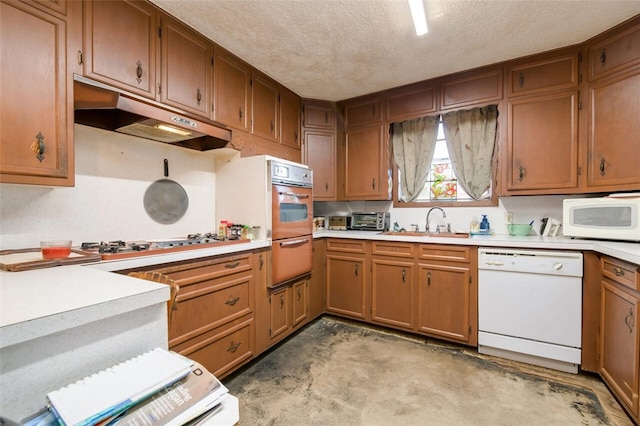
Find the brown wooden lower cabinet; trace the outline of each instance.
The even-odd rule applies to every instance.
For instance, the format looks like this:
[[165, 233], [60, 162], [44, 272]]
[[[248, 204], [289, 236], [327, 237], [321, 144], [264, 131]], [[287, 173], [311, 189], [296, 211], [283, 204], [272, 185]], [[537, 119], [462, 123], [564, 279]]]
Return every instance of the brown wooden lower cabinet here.
[[326, 305], [327, 312], [336, 314], [356, 319], [369, 320], [370, 316], [367, 309], [368, 263], [367, 259], [369, 242], [360, 240], [330, 239], [326, 241], [326, 284], [327, 288]]
[[602, 276], [600, 344], [600, 374], [626, 410], [638, 424], [640, 418], [639, 396], [640, 392], [640, 290], [640, 267], [606, 257], [602, 257]]

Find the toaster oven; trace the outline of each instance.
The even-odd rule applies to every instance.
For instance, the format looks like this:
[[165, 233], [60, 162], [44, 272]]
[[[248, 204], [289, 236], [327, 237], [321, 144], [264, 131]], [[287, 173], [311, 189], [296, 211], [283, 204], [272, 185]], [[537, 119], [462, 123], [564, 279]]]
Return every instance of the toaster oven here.
[[351, 219], [351, 225], [350, 229], [355, 230], [377, 231], [381, 231], [385, 232], [389, 230], [390, 226], [390, 213], [386, 212], [362, 212], [360, 213], [353, 213]]

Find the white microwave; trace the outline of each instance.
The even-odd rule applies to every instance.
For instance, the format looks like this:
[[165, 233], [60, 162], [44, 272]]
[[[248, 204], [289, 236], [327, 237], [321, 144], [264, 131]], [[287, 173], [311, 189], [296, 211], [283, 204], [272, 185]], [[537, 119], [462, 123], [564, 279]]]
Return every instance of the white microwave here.
[[598, 198], [567, 199], [563, 201], [563, 232], [564, 236], [587, 238], [615, 240], [640, 241], [640, 194], [623, 194], [619, 196], [613, 196]]

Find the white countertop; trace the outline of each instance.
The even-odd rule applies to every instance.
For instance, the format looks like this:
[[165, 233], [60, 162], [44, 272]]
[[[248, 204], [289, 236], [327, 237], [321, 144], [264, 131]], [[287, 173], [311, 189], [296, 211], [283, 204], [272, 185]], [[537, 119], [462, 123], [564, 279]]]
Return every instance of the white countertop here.
[[480, 246], [485, 247], [503, 247], [527, 249], [545, 249], [593, 251], [621, 259], [636, 264], [640, 265], [640, 243], [617, 242], [600, 240], [573, 239], [567, 237], [552, 237], [532, 236], [520, 237], [504, 235], [479, 236], [475, 235], [468, 238], [459, 238], [424, 236], [383, 235], [377, 231], [325, 231], [314, 232], [314, 238], [343, 238], [388, 241], [396, 241], [443, 244]]

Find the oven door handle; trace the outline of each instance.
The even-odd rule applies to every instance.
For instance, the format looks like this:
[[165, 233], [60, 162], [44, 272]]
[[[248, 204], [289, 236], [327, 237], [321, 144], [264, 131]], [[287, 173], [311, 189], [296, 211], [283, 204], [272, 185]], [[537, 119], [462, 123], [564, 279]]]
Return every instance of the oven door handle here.
[[300, 194], [292, 192], [279, 192], [279, 195], [294, 196], [298, 198], [309, 198], [310, 196], [311, 195], [305, 194]]
[[282, 242], [279, 243], [280, 247], [284, 247], [289, 246], [304, 244], [309, 242], [309, 239], [307, 238], [303, 239], [297, 240], [292, 241]]

